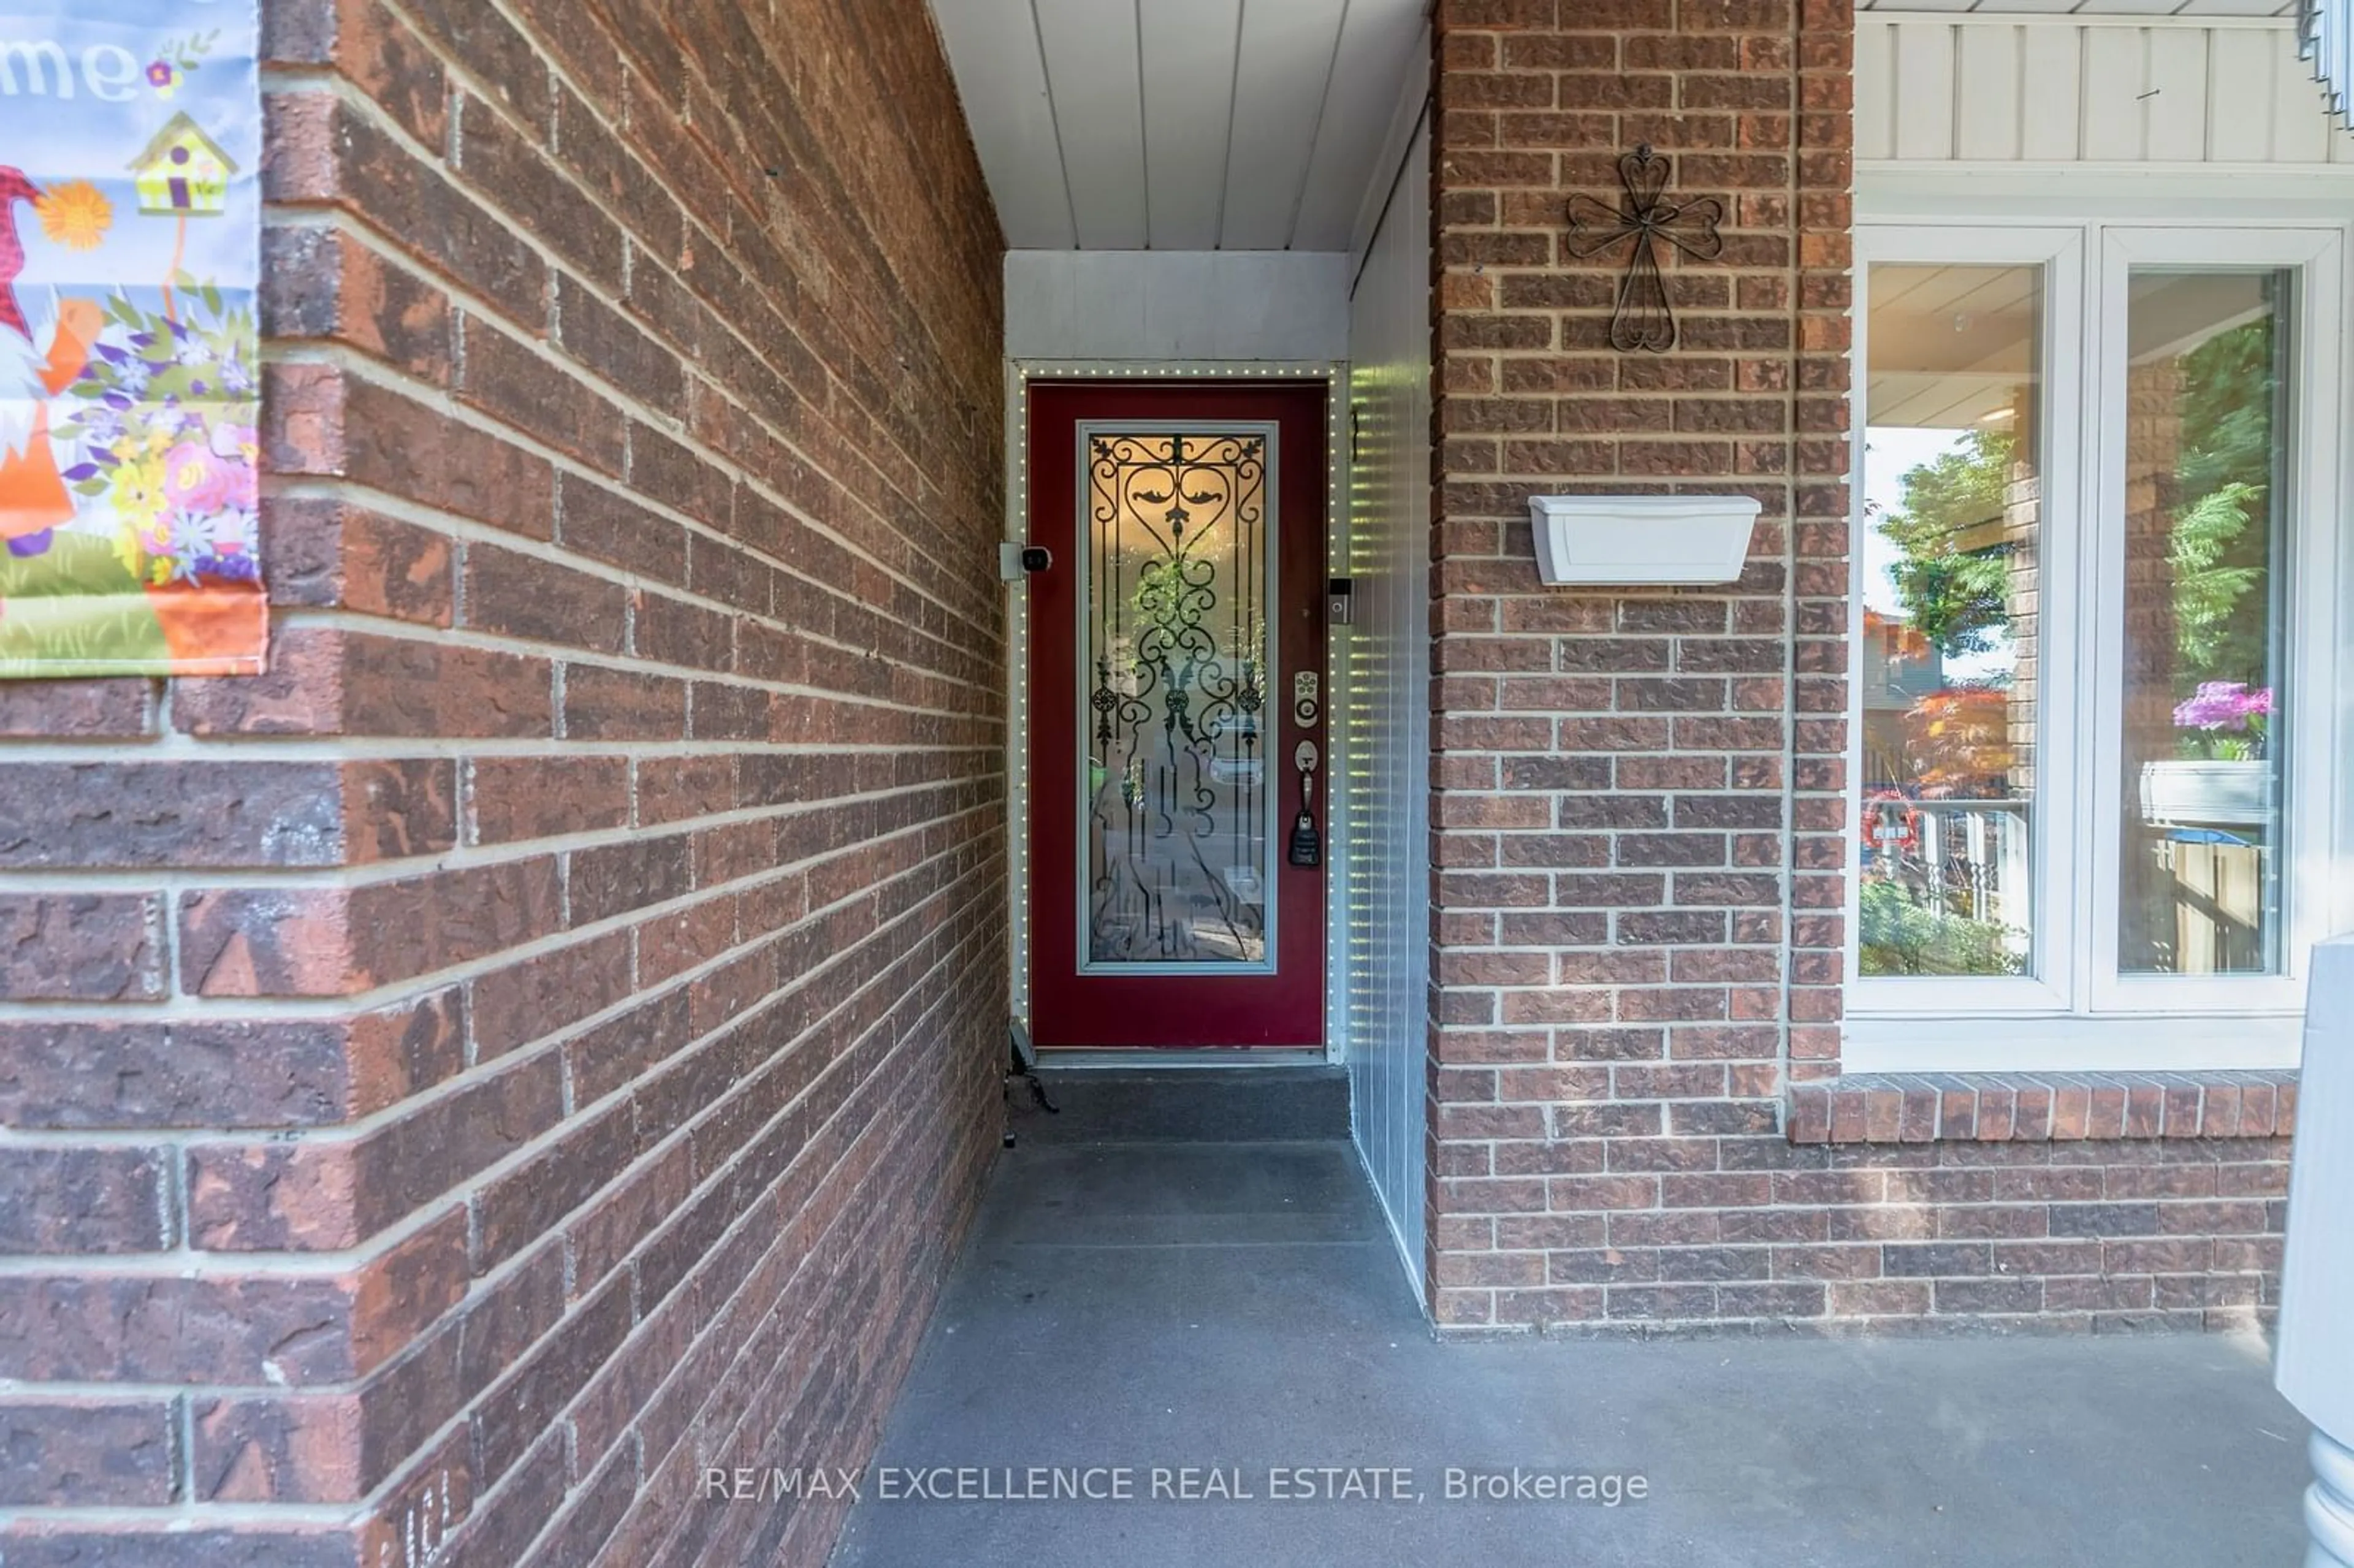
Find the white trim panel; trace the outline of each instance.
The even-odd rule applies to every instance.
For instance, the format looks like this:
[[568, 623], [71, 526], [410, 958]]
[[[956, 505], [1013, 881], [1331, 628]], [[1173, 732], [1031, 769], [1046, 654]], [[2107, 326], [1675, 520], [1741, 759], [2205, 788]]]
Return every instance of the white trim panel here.
[[1845, 1026], [1840, 1070], [1847, 1074], [2063, 1072], [2272, 1071], [2296, 1068], [2300, 1059], [2301, 1013], [2223, 1017], [2088, 1018], [2078, 1015], [2007, 1018], [1994, 1023], [1983, 1015], [1851, 1018]]
[[1267, 362], [1335, 361], [1346, 357], [1351, 258], [1343, 251], [1103, 251], [1012, 250], [1005, 257], [1005, 353], [1012, 359]]

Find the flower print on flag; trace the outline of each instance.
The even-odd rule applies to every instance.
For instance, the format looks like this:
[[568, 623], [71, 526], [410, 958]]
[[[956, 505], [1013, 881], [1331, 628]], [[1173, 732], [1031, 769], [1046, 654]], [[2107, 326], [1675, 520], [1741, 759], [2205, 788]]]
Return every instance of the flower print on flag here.
[[164, 458], [164, 486], [168, 502], [178, 515], [194, 518], [208, 515], [227, 505], [229, 493], [229, 468], [207, 445], [186, 440], [171, 449]]
[[98, 249], [113, 221], [112, 206], [96, 185], [84, 179], [55, 185], [35, 199], [34, 206], [44, 236], [69, 250], [87, 251]]

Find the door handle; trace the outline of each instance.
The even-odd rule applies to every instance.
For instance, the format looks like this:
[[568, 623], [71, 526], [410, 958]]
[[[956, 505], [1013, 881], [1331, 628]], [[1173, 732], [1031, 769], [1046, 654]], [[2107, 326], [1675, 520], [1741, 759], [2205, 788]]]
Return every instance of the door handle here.
[[1314, 776], [1320, 757], [1314, 741], [1301, 740], [1295, 748], [1294, 760], [1300, 782], [1300, 805], [1293, 822], [1287, 853], [1288, 864], [1297, 867], [1313, 868], [1321, 864], [1320, 837], [1312, 810]]

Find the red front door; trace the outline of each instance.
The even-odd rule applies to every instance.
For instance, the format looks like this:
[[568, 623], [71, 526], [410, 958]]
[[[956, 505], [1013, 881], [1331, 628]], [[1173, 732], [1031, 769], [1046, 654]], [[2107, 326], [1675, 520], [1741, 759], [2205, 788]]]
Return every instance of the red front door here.
[[1323, 1043], [1325, 869], [1331, 848], [1326, 802], [1326, 391], [1322, 383], [1033, 384], [1029, 387], [1029, 541], [1052, 552], [1051, 567], [1030, 577], [1030, 898], [1033, 1037], [1042, 1048], [1320, 1047]]

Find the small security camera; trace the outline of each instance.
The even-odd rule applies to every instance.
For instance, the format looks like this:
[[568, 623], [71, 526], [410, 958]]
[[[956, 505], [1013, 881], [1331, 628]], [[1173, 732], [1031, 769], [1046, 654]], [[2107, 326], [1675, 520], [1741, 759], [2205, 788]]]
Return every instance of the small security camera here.
[[1027, 575], [1042, 573], [1050, 569], [1052, 563], [1051, 552], [1044, 546], [1021, 545], [1008, 540], [998, 546], [1001, 580], [1009, 583], [1017, 582]]

